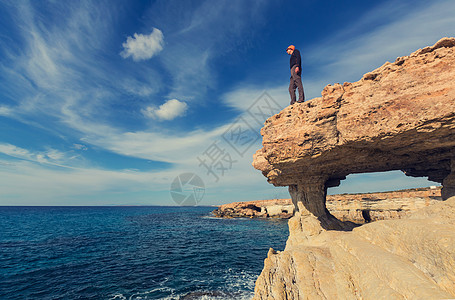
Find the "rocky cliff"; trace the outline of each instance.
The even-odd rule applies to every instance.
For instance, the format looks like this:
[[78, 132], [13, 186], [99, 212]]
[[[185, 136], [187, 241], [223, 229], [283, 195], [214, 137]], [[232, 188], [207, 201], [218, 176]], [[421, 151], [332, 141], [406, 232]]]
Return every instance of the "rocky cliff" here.
[[455, 196], [448, 200], [422, 209], [412, 214], [405, 219], [379, 221], [363, 225], [351, 231], [328, 231], [323, 229], [319, 220], [313, 214], [297, 212], [289, 222], [290, 235], [284, 251], [278, 253], [271, 248], [264, 263], [264, 268], [256, 283], [254, 300], [265, 299], [439, 299], [453, 299], [455, 295], [455, 233]]
[[361, 224], [380, 220], [395, 219], [400, 219], [421, 208], [435, 204], [442, 200], [440, 188], [426, 188], [424, 189], [412, 189], [399, 191], [361, 194], [348, 194], [327, 196], [326, 206], [329, 212], [339, 220], [353, 222], [357, 224]]
[[[263, 148], [255, 153], [253, 166], [264, 174], [269, 182], [277, 186], [289, 186], [289, 191], [297, 212], [289, 221], [290, 235], [285, 251], [278, 254], [270, 250], [264, 269], [256, 284], [255, 299], [415, 299], [438, 299], [455, 297], [455, 253], [452, 247], [455, 243], [455, 198], [448, 199], [455, 195], [455, 38], [443, 38], [432, 47], [426, 47], [366, 74], [358, 82], [330, 85], [322, 90], [322, 97], [290, 106], [267, 120], [261, 132], [263, 136]], [[442, 202], [416, 212], [406, 219], [380, 221], [357, 227], [354, 223], [340, 221], [331, 214], [326, 206], [327, 188], [337, 186], [348, 174], [400, 170], [409, 176], [421, 176], [442, 184]]]
[[318, 217], [326, 228], [339, 228], [343, 227], [328, 212], [325, 206], [326, 189], [337, 185], [350, 174], [357, 173], [402, 170], [409, 176], [424, 176], [443, 185], [442, 195], [445, 200], [455, 192], [455, 38], [444, 38], [431, 47], [421, 49], [405, 57], [400, 57], [367, 74], [359, 82], [330, 85], [324, 88], [322, 96], [300, 104], [291, 105], [267, 120], [261, 131], [263, 138], [263, 148], [257, 151], [254, 157], [253, 166], [265, 175], [269, 182], [277, 186], [288, 186], [293, 202], [301, 201], [308, 210]]
[[[441, 200], [441, 189], [436, 188], [425, 188], [388, 192], [357, 194], [351, 194], [331, 195], [327, 196], [326, 205], [330, 213], [338, 219], [342, 221], [350, 221], [359, 224], [380, 220], [401, 218], [418, 209], [437, 203]], [[222, 205], [213, 212], [214, 216], [222, 218], [280, 218], [287, 219], [293, 216], [294, 212], [294, 206], [291, 199], [273, 199], [269, 200], [263, 200], [240, 202], [236, 202]]]

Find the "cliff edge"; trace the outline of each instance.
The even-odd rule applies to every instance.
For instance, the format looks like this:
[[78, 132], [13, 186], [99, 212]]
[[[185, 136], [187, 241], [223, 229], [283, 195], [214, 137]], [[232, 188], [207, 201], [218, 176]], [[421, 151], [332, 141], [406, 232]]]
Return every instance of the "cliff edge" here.
[[[440, 187], [431, 187], [429, 188], [421, 188], [396, 191], [358, 194], [350, 194], [328, 195], [326, 203], [327, 208], [331, 214], [341, 221], [349, 221], [357, 224], [361, 224], [386, 219], [398, 219], [403, 217], [418, 209], [437, 203], [441, 200], [441, 191]], [[223, 218], [274, 218], [287, 219], [291, 218], [294, 214], [295, 209], [291, 199], [271, 199], [269, 200], [261, 200], [229, 203], [220, 206], [211, 213], [216, 217]]]
[[329, 85], [322, 92], [322, 97], [289, 106], [267, 120], [261, 131], [264, 146], [254, 154], [253, 166], [264, 174], [269, 182], [277, 186], [288, 186], [295, 205], [299, 201], [303, 203], [304, 207], [320, 219], [326, 229], [339, 229], [343, 227], [330, 215], [325, 207], [326, 188], [337, 186], [348, 174], [397, 170], [403, 170], [407, 176], [421, 176], [443, 184], [442, 197], [446, 199], [455, 194], [455, 38], [444, 38], [431, 47], [422, 48], [408, 56], [397, 58], [393, 64], [388, 62], [381, 67], [367, 74], [359, 82]]
[[[255, 299], [439, 299], [455, 297], [455, 224], [455, 147], [455, 38], [443, 38], [433, 46], [420, 49], [408, 56], [398, 58], [365, 75], [358, 82], [330, 85], [324, 88], [322, 96], [300, 104], [294, 104], [268, 119], [262, 129], [263, 146], [254, 156], [253, 166], [262, 172], [269, 182], [277, 186], [287, 186], [297, 212], [289, 221], [290, 235], [284, 252], [277, 253], [271, 249], [262, 272], [256, 283]], [[331, 214], [326, 206], [327, 188], [339, 185], [351, 173], [379, 172], [401, 170], [408, 176], [426, 177], [430, 180], [442, 184], [442, 202], [418, 211], [403, 219], [380, 221], [358, 227], [353, 223], [340, 221]]]

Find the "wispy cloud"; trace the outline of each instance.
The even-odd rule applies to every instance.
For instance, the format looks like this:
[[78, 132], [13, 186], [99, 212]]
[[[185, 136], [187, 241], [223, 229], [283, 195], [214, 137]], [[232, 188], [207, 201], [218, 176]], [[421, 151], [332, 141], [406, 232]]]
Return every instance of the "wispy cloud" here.
[[[169, 198], [163, 199], [153, 199], [151, 191], [159, 191], [168, 189], [167, 180], [155, 174], [130, 171], [112, 171], [93, 168], [51, 168], [29, 161], [16, 161], [12, 163], [8, 161], [0, 161], [2, 165], [0, 169], [0, 204], [4, 205], [57, 204], [89, 205], [94, 204], [111, 204], [116, 202], [109, 199], [119, 193], [125, 195], [139, 191], [148, 192], [150, 196], [144, 202], [154, 203], [169, 204]], [[91, 203], [80, 196], [88, 197], [95, 200]], [[123, 202], [132, 201], [128, 197], [124, 197]]]
[[232, 90], [223, 95], [222, 94], [222, 99], [226, 106], [236, 108], [239, 112], [243, 113], [266, 91], [280, 107], [284, 108], [289, 105], [290, 100], [288, 90], [288, 86], [281, 85], [269, 86], [265, 89], [264, 85], [241, 84], [237, 86]]
[[143, 114], [147, 117], [156, 119], [161, 120], [172, 120], [177, 117], [182, 116], [187, 112], [188, 106], [185, 102], [180, 101], [176, 99], [172, 99], [167, 101], [163, 104], [158, 107], [159, 108], [153, 107], [148, 107], [142, 110]]
[[0, 116], [10, 116], [12, 114], [13, 110], [11, 108], [4, 106], [0, 106]]
[[223, 0], [215, 2], [209, 1], [202, 1], [196, 5], [189, 2], [183, 4], [178, 1], [166, 1], [164, 6], [173, 19], [164, 21], [159, 8], [163, 9], [163, 3], [158, 2], [149, 9], [149, 20], [162, 20], [167, 33], [166, 44], [171, 46], [166, 48], [165, 54], [160, 57], [166, 70], [172, 77], [174, 84], [168, 95], [169, 98], [186, 99], [190, 101], [208, 101], [204, 96], [207, 92], [217, 88], [219, 83], [220, 65], [217, 60], [223, 59], [226, 54], [235, 51], [245, 51], [251, 47], [250, 41], [257, 35], [265, 16], [267, 9], [272, 1], [251, 1], [247, 2], [239, 0]]
[[[326, 38], [323, 42], [306, 49], [304, 60], [309, 63], [317, 65], [313, 78], [303, 78], [307, 84], [318, 88], [310, 96], [318, 96], [324, 85], [337, 82], [356, 81], [360, 79], [362, 75], [380, 66], [387, 61], [393, 61], [399, 56], [408, 55], [419, 48], [432, 45], [442, 37], [455, 35], [455, 20], [453, 12], [455, 9], [455, 2], [450, 0], [443, 0], [439, 1], [427, 2], [422, 5], [409, 4], [405, 7], [403, 4], [397, 5], [395, 1], [388, 1], [363, 17], [346, 29]], [[381, 18], [388, 21], [380, 26], [374, 26], [369, 30], [365, 30], [376, 22], [380, 22]]]
[[75, 143], [74, 145], [73, 143], [73, 148], [77, 150], [81, 150], [86, 151], [88, 150], [88, 147], [86, 145], [80, 144]]
[[[31, 5], [21, 4], [13, 19], [23, 42], [17, 53], [11, 47], [0, 67], [1, 74], [12, 91], [7, 93], [11, 103], [0, 106], [0, 116], [19, 118], [23, 123], [33, 122], [34, 126], [47, 126], [49, 130], [67, 128], [68, 135], [82, 141], [73, 145], [75, 150], [98, 148], [127, 156], [172, 163], [171, 168], [157, 172], [108, 171], [95, 167], [73, 167], [75, 158], [69, 153], [50, 148], [43, 151], [36, 151], [4, 143], [0, 145], [0, 153], [22, 160], [11, 165], [11, 161], [0, 161], [0, 195], [22, 194], [32, 200], [36, 191], [43, 197], [87, 194], [115, 189], [153, 191], [165, 191], [173, 178], [182, 172], [194, 172], [205, 176], [204, 180], [213, 192], [212, 204], [233, 193], [247, 195], [254, 200], [254, 193], [273, 193], [274, 188], [251, 165], [252, 155], [261, 145], [259, 141], [226, 172], [225, 176], [216, 184], [196, 159], [232, 125], [233, 119], [208, 130], [192, 129], [176, 132], [155, 121], [152, 129], [136, 124], [130, 128], [121, 127], [120, 121], [129, 113], [142, 122], [145, 116], [163, 120], [171, 120], [184, 114], [189, 104], [207, 101], [206, 92], [219, 86], [221, 71], [216, 63], [227, 52], [248, 47], [248, 42], [254, 35], [255, 21], [261, 20], [262, 2], [224, 1], [219, 2], [205, 1], [199, 7], [186, 10], [187, 18], [177, 18], [172, 11], [172, 22], [156, 22], [166, 34], [166, 50], [158, 55], [164, 46], [164, 34], [158, 29], [147, 35], [135, 34], [124, 42], [123, 57], [137, 61], [154, 57], [150, 62], [140, 64], [120, 57], [118, 53], [124, 39], [117, 40], [115, 45], [110, 44], [117, 19], [113, 12], [102, 7], [92, 6], [90, 2], [79, 3], [64, 11], [58, 10], [54, 17], [61, 21], [49, 27]], [[453, 35], [455, 3], [451, 0], [434, 2], [406, 13], [393, 8], [394, 0], [368, 17], [377, 20], [387, 15], [389, 21], [370, 31], [367, 20], [361, 19], [347, 31], [353, 34], [339, 33], [325, 37], [326, 42], [305, 49], [305, 61], [315, 65], [316, 73], [303, 77], [307, 99], [319, 96], [324, 85], [340, 81], [357, 81], [362, 74], [396, 57], [433, 43], [444, 35]], [[283, 108], [290, 103], [286, 85], [280, 80], [265, 84], [246, 80], [228, 93], [217, 95], [224, 105], [235, 109], [240, 115], [266, 90]], [[165, 97], [171, 100], [158, 107], [164, 97], [155, 95], [162, 90]], [[115, 61], [115, 66], [102, 60], [106, 57]], [[164, 20], [151, 13], [149, 20]], [[48, 167], [65, 166], [57, 171]], [[228, 145], [222, 144], [223, 149], [229, 150]], [[155, 14], [161, 11], [151, 7]]]
[[[352, 25], [351, 31], [357, 34], [346, 36], [344, 31], [326, 38], [326, 42], [305, 50], [307, 64], [317, 65], [316, 71], [311, 76], [305, 75], [304, 80], [306, 99], [318, 97], [325, 85], [339, 82], [359, 80], [363, 74], [381, 65], [387, 60], [394, 60], [398, 56], [407, 55], [419, 48], [431, 45], [444, 36], [454, 36], [455, 20], [452, 12], [455, 11], [455, 1], [440, 1], [429, 6], [421, 6], [405, 14], [390, 2], [367, 16], [377, 20], [386, 15], [390, 18], [387, 23], [371, 30], [365, 30], [367, 21], [362, 19]], [[363, 185], [364, 189], [358, 186], [358, 176], [352, 176], [344, 188], [345, 182], [335, 192], [376, 191], [414, 186], [427, 186], [432, 183], [424, 178], [415, 179], [406, 177], [398, 171], [390, 173], [383, 173], [370, 176], [367, 184]], [[262, 90], [269, 92], [277, 102], [285, 106], [289, 105], [288, 85], [269, 85], [267, 86], [242, 84], [223, 96], [223, 100], [227, 105], [235, 108], [241, 112], [248, 108], [248, 103], [245, 103], [245, 99], [251, 99]], [[246, 170], [246, 172], [253, 174], [254, 170]]]
[[144, 131], [128, 132], [112, 131], [103, 133], [101, 132], [91, 134], [83, 138], [84, 143], [91, 144], [123, 155], [147, 159], [172, 163], [178, 166], [184, 166], [188, 164], [192, 164], [196, 159], [196, 155], [200, 153], [217, 138], [228, 128], [229, 124], [215, 128], [209, 131], [199, 130], [194, 131], [169, 134], [165, 132], [158, 132]]
[[69, 154], [55, 149], [50, 148], [45, 151], [31, 151], [11, 144], [5, 143], [0, 143], [0, 153], [11, 157], [41, 164], [69, 168], [74, 168], [68, 163], [78, 157], [74, 155], [67, 155]]
[[138, 61], [150, 59], [158, 53], [163, 50], [164, 42], [164, 37], [162, 31], [154, 27], [153, 30], [150, 34], [146, 35], [134, 33], [133, 37], [127, 37], [127, 41], [122, 44], [124, 48], [120, 55], [124, 58], [132, 57], [134, 61]]
[[[128, 61], [122, 61], [112, 64], [110, 56], [117, 56], [116, 49], [109, 44], [113, 38], [113, 29], [117, 10], [104, 7], [105, 3], [62, 4], [57, 2], [49, 5], [52, 9], [51, 14], [56, 14], [51, 23], [30, 3], [23, 2], [17, 5], [11, 5], [9, 12], [18, 29], [18, 38], [21, 42], [20, 51], [4, 48], [7, 54], [0, 67], [2, 83], [8, 87], [6, 95], [13, 104], [1, 110], [2, 115], [7, 114], [23, 122], [39, 126], [43, 119], [59, 120], [68, 127], [66, 131], [79, 130], [78, 123], [106, 123], [114, 119], [116, 114], [125, 115], [120, 109], [113, 110], [111, 107], [125, 100], [150, 97], [159, 92], [162, 84], [160, 77], [155, 69], [140, 64], [128, 65]], [[136, 112], [139, 117], [141, 105], [136, 105]], [[150, 36], [155, 37], [161, 35], [157, 31]], [[111, 127], [120, 124], [112, 122]], [[152, 98], [147, 101], [153, 102]]]

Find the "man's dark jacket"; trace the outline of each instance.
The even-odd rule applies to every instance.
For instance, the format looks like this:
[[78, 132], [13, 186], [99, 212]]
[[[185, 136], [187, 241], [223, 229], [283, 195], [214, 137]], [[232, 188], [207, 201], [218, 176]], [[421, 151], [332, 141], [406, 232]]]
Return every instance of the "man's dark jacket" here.
[[291, 70], [293, 66], [297, 65], [299, 68], [299, 73], [300, 73], [302, 68], [301, 67], [301, 58], [299, 50], [295, 49], [292, 54], [290, 58], [290, 68]]

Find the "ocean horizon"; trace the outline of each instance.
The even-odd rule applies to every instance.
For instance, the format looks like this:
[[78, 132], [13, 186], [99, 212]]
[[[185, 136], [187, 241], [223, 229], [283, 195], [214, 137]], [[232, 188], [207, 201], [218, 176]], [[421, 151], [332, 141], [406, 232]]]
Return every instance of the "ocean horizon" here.
[[284, 249], [288, 233], [287, 220], [222, 219], [211, 217], [212, 206], [115, 206], [0, 206], [0, 225], [2, 229], [0, 240], [0, 256], [1, 272], [0, 299], [252, 299], [255, 281], [262, 270], [264, 260], [270, 247], [280, 251]]

